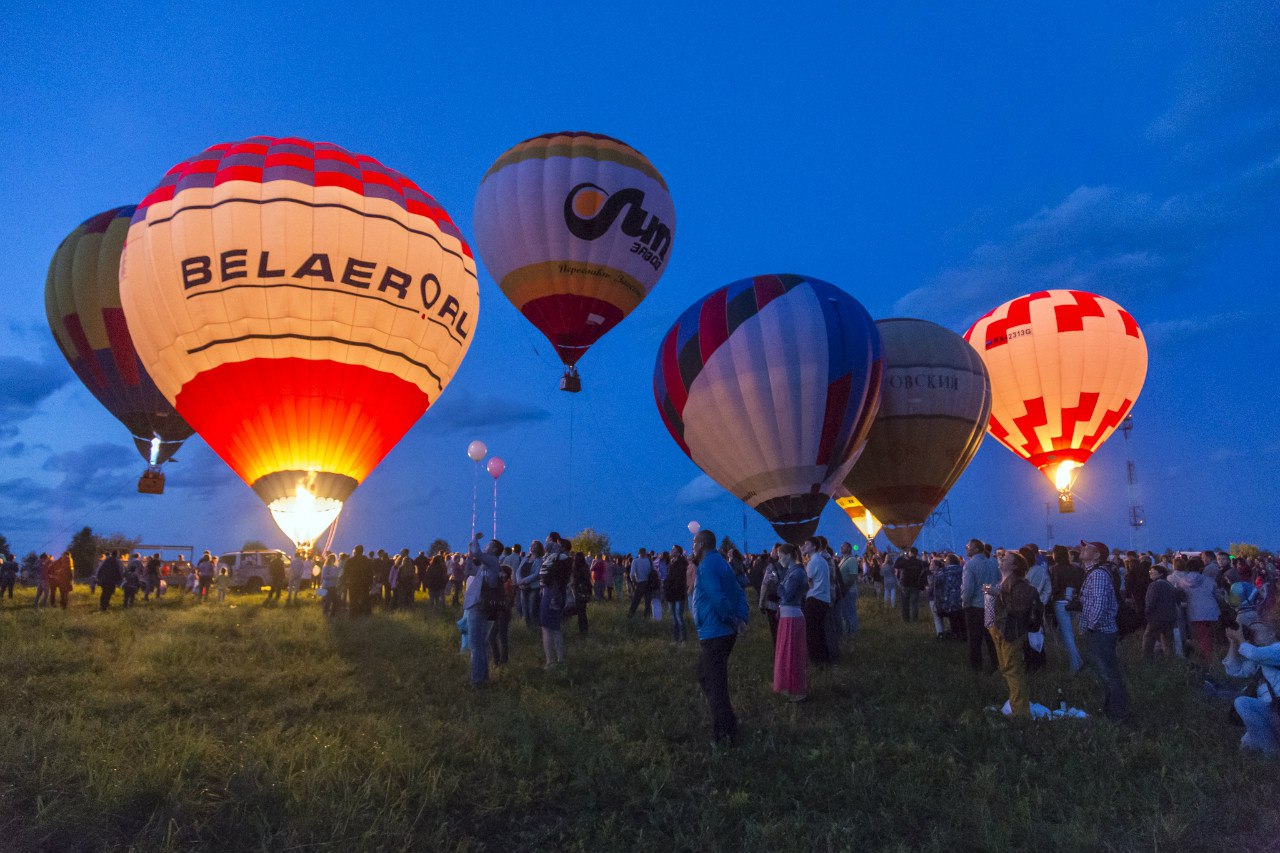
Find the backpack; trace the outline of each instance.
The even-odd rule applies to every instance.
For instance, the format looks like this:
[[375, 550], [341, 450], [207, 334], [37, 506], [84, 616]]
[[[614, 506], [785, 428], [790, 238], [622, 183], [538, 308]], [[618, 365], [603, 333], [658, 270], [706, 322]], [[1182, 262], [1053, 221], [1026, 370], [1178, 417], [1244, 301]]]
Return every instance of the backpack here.
[[[1121, 596], [1118, 578], [1114, 572], [1101, 566], [1090, 569], [1086, 576], [1093, 571], [1101, 570], [1109, 573], [1117, 603], [1117, 608], [1115, 619], [1119, 638], [1121, 639], [1134, 632], [1143, 625], [1143, 618], [1129, 602]], [[1082, 596], [1076, 596], [1077, 600]]]
[[492, 585], [485, 583], [483, 577], [477, 576], [475, 581], [481, 583], [479, 607], [486, 620], [496, 621], [506, 615], [507, 609], [506, 597], [501, 582]]

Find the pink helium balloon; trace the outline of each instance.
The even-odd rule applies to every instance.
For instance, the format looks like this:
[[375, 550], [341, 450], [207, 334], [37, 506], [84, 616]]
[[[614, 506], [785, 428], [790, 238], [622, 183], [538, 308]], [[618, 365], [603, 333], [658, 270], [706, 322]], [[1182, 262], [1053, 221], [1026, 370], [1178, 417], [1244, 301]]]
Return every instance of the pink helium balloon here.
[[478, 462], [482, 460], [487, 453], [487, 447], [482, 441], [476, 440], [470, 443], [467, 448], [467, 456], [474, 462]]
[[495, 480], [501, 476], [505, 470], [505, 462], [500, 458], [495, 456], [490, 459], [487, 464], [487, 471]]
[[696, 535], [700, 531], [701, 527], [699, 523], [695, 520], [688, 523], [687, 527], [690, 533]]

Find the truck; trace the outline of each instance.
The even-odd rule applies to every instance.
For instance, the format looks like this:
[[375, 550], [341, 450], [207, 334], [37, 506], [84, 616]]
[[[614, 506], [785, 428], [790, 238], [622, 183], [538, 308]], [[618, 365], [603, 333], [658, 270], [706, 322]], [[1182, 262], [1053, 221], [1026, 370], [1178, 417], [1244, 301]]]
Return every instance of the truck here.
[[215, 572], [220, 572], [222, 568], [228, 569], [232, 587], [251, 592], [258, 592], [270, 576], [269, 561], [274, 557], [278, 557], [287, 569], [289, 558], [282, 550], [263, 550], [261, 551], [244, 551], [224, 553], [218, 556]]

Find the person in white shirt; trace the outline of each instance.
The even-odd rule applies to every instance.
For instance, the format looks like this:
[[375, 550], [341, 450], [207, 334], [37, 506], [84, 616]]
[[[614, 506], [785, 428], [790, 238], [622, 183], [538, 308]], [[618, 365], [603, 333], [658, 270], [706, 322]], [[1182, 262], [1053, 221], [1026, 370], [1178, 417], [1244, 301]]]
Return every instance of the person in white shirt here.
[[800, 549], [805, 562], [805, 569], [810, 584], [803, 606], [803, 614], [805, 618], [806, 638], [810, 660], [815, 663], [826, 664], [831, 662], [832, 656], [827, 637], [826, 620], [830, 611], [831, 590], [830, 567], [823, 553], [825, 541], [822, 537], [814, 536], [804, 539]]

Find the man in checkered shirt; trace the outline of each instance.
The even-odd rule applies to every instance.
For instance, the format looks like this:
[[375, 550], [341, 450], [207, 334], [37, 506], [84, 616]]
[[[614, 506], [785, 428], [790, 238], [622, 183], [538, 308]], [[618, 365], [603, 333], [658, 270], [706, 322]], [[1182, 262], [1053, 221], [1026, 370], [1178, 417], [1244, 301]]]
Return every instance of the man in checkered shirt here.
[[1118, 722], [1128, 722], [1130, 713], [1128, 690], [1118, 658], [1118, 633], [1116, 618], [1119, 602], [1112, 570], [1103, 560], [1110, 553], [1105, 544], [1081, 540], [1080, 556], [1087, 570], [1081, 591], [1082, 614], [1081, 625], [1084, 631], [1086, 653], [1103, 686], [1104, 692], [1103, 710], [1107, 717]]

